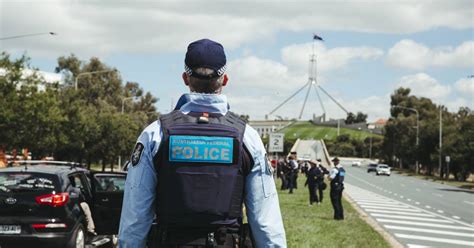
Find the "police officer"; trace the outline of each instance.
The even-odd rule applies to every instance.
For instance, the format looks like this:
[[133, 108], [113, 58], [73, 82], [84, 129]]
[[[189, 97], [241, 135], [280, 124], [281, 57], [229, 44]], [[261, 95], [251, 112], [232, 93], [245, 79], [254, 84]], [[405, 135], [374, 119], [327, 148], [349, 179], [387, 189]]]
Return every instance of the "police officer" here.
[[334, 211], [334, 220], [343, 220], [344, 218], [342, 202], [342, 194], [344, 187], [344, 183], [345, 171], [343, 167], [339, 164], [340, 160], [336, 157], [332, 160], [335, 166], [331, 171], [329, 177], [331, 181], [330, 186], [331, 184], [330, 195], [331, 201]]
[[278, 198], [272, 173], [263, 144], [257, 132], [230, 111], [226, 96], [221, 93], [222, 89], [228, 82], [226, 71], [226, 57], [222, 45], [209, 39], [202, 39], [189, 44], [185, 58], [185, 71], [182, 75], [184, 83], [192, 92], [181, 96], [174, 111], [161, 117], [146, 128], [139, 137], [133, 151], [126, 181], [119, 233], [119, 247], [144, 247], [151, 226], [155, 216], [158, 224], [157, 235], [149, 245], [161, 247], [243, 247], [242, 203], [245, 203], [247, 217], [255, 247], [286, 247], [286, 239], [279, 206]]
[[319, 200], [317, 196], [316, 191], [318, 188], [318, 184], [317, 179], [319, 174], [321, 174], [320, 170], [318, 169], [316, 165], [316, 161], [309, 161], [311, 167], [310, 168], [307, 172], [306, 174], [307, 178], [305, 184], [308, 188], [309, 192], [309, 205], [312, 206], [314, 202], [315, 203], [320, 204]]

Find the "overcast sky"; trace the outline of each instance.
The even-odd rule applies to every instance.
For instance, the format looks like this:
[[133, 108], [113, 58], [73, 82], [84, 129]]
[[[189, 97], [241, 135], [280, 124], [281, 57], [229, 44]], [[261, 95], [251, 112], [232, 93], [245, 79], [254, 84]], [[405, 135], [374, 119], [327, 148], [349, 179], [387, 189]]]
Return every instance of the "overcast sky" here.
[[[316, 33], [326, 41], [314, 44], [317, 61], [318, 83], [339, 101], [350, 111], [369, 113], [369, 120], [389, 117], [390, 94], [400, 86], [411, 88], [414, 95], [428, 97], [454, 111], [463, 106], [474, 108], [474, 79], [468, 76], [474, 74], [474, 1], [422, 1], [329, 1], [132, 1], [18, 1], [0, 0], [0, 37], [51, 31], [58, 32], [58, 36], [42, 36], [0, 41], [1, 50], [17, 56], [26, 52], [32, 59], [32, 65], [44, 71], [53, 72], [57, 57], [74, 53], [82, 60], [87, 60], [92, 56], [98, 57], [110, 66], [117, 68], [125, 81], [135, 81], [160, 99], [157, 105], [159, 111], [168, 112], [181, 94], [188, 91], [181, 81], [187, 44], [200, 38], [211, 38], [223, 44], [227, 53], [229, 84], [224, 90], [229, 99], [232, 110], [240, 114], [249, 114], [253, 120], [259, 119], [308, 82], [308, 60], [312, 50], [312, 34]], [[297, 117], [306, 92], [301, 92], [272, 116]], [[323, 112], [312, 90], [303, 117], [307, 119]], [[345, 117], [345, 113], [326, 96], [321, 95], [328, 117]]]

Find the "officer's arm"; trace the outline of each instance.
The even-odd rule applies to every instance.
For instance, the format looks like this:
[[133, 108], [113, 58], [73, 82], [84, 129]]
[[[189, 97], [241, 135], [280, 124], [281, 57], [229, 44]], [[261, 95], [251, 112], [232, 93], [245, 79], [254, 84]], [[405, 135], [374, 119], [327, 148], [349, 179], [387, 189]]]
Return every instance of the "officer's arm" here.
[[138, 140], [133, 151], [126, 181], [120, 224], [119, 235], [119, 247], [129, 248], [136, 247], [145, 247], [147, 236], [154, 217], [154, 207], [155, 193], [157, 181], [155, 170], [153, 164], [153, 157], [161, 140], [161, 136], [159, 123], [155, 122], [145, 129]]
[[265, 156], [266, 153], [262, 142], [256, 131], [247, 126], [244, 138], [244, 142], [254, 161], [254, 165], [246, 179], [246, 192], [245, 199], [248, 221], [251, 227], [253, 236], [257, 247], [286, 247], [286, 241], [285, 232], [282, 220], [276, 187], [273, 179], [270, 167]]

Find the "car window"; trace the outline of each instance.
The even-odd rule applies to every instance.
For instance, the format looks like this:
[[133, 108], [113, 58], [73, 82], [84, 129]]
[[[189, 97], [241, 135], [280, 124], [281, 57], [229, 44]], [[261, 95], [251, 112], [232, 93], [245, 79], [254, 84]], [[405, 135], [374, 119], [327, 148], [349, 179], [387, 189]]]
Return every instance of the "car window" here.
[[56, 189], [57, 183], [57, 178], [53, 175], [41, 173], [14, 172], [9, 172], [7, 173], [0, 173], [0, 193], [11, 192], [49, 192]]
[[96, 191], [99, 192], [122, 192], [124, 191], [125, 183], [125, 177], [123, 176], [107, 175], [97, 175], [95, 176], [96, 182]]

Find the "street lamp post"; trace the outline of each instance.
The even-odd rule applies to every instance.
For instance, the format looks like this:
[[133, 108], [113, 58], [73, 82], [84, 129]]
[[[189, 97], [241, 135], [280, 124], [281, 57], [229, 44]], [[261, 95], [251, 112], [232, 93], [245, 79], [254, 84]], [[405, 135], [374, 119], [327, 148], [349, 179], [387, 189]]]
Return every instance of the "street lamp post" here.
[[397, 106], [392, 106], [393, 108], [397, 108], [410, 110], [415, 112], [416, 114], [416, 146], [417, 150], [416, 157], [417, 157], [416, 162], [416, 167], [415, 171], [417, 175], [419, 171], [418, 159], [418, 155], [419, 139], [419, 113], [417, 109], [396, 105]]
[[4, 40], [15, 39], [21, 38], [34, 36], [47, 35], [57, 35], [57, 33], [53, 32], [44, 32], [42, 33], [36, 33], [20, 35], [13, 36], [7, 37], [1, 37], [0, 40]]
[[102, 73], [113, 72], [117, 71], [114, 69], [112, 70], [103, 70], [90, 72], [86, 72], [80, 73], [76, 76], [75, 81], [75, 90], [79, 89], [78, 88], [78, 81], [79, 77], [86, 75], [97, 74]]

